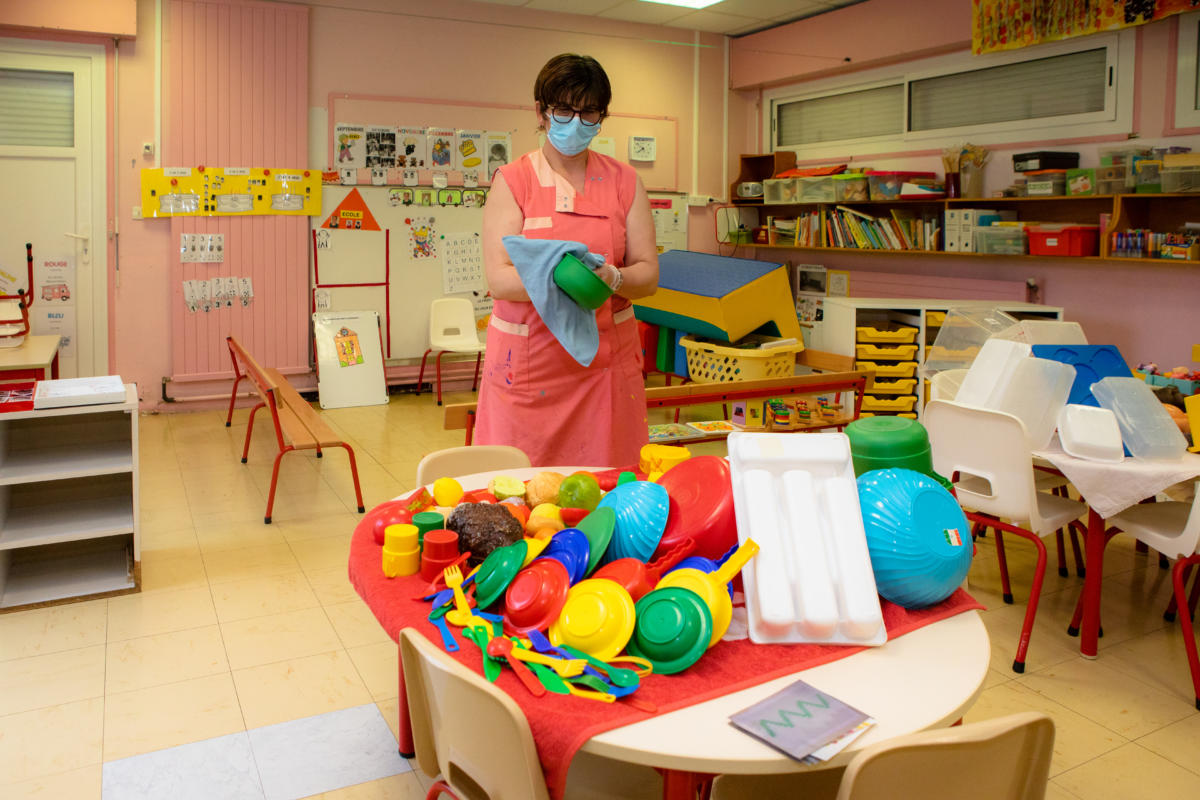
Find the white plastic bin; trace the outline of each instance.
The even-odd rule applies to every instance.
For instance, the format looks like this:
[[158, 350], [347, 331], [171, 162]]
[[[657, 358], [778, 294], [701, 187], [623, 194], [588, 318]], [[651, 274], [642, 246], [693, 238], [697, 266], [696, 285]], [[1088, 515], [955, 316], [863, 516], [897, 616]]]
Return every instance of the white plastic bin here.
[[1059, 413], [1058, 428], [1063, 450], [1070, 455], [1087, 460], [1111, 463], [1121, 462], [1125, 458], [1121, 434], [1115, 415], [1108, 409], [1076, 404], [1066, 404]]
[[1138, 379], [1109, 376], [1092, 385], [1092, 393], [1101, 407], [1112, 411], [1116, 417], [1124, 444], [1134, 458], [1162, 460], [1180, 459], [1187, 448], [1186, 440], [1175, 423], [1146, 383]]
[[1027, 343], [997, 339], [987, 339], [963, 379], [955, 399], [961, 404], [981, 408], [997, 408], [996, 400], [1002, 387], [1007, 383], [1018, 363], [1031, 357], [1032, 347]]
[[[988, 408], [1009, 413], [1021, 419], [1025, 426], [1029, 447], [1034, 450], [1043, 448], [1049, 443], [1057, 425], [1059, 413], [1066, 403], [1075, 378], [1075, 368], [1069, 364], [1033, 357], [1016, 360], [1010, 373], [996, 386]], [[961, 390], [955, 400], [962, 402]]]

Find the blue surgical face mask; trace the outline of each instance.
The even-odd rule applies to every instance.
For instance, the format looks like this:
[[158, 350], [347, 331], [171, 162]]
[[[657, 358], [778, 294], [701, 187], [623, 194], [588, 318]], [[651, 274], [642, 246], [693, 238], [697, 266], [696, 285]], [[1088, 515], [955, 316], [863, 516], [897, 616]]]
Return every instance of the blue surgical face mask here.
[[600, 125], [585, 126], [577, 114], [569, 122], [563, 123], [548, 115], [550, 124], [547, 136], [552, 146], [559, 152], [567, 156], [574, 156], [587, 149], [593, 138], [598, 134]]

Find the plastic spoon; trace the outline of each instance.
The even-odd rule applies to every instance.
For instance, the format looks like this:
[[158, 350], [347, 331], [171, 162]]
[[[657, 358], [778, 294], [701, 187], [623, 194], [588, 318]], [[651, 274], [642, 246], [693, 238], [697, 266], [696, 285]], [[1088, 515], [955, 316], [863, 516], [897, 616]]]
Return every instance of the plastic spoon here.
[[511, 652], [510, 656], [531, 664], [539, 664], [553, 670], [562, 677], [572, 677], [582, 674], [587, 661], [582, 658], [574, 658], [570, 659], [554, 658], [544, 654], [522, 648], [516, 647]]
[[581, 689], [568, 682], [567, 687], [570, 694], [582, 698], [608, 703], [613, 703], [616, 699], [615, 695], [605, 692], [586, 689]]
[[[567, 660], [572, 657], [562, 649], [553, 645], [545, 635], [539, 630], [533, 629], [526, 633], [534, 648], [539, 652], [547, 654], [555, 654]], [[603, 679], [605, 675], [589, 665], [584, 668], [584, 674], [591, 675]]]
[[497, 637], [490, 640], [487, 645], [487, 653], [498, 658], [504, 658], [517, 676], [529, 691], [536, 697], [544, 696], [546, 689], [526, 666], [517, 658], [513, 654], [514, 644], [509, 640], [502, 637]]
[[621, 687], [634, 687], [640, 685], [640, 678], [633, 670], [614, 666], [602, 660], [564, 644], [559, 647], [574, 659], [583, 659], [592, 666], [607, 674], [608, 678], [613, 685]]
[[495, 682], [501, 671], [501, 662], [487, 654], [486, 647], [486, 639], [482, 646], [476, 638], [475, 632], [470, 628], [463, 628], [463, 635], [479, 647], [483, 655], [483, 670], [485, 678], [490, 682]]
[[444, 619], [430, 615], [428, 619], [434, 627], [438, 629], [441, 635], [444, 648], [447, 652], [457, 652], [460, 648], [456, 640], [455, 640]]

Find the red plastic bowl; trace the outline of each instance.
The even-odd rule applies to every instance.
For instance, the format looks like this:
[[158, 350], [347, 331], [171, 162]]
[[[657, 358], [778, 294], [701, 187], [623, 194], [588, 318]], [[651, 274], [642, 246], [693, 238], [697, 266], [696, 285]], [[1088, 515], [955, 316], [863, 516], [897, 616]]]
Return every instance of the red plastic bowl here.
[[657, 482], [667, 491], [670, 501], [670, 509], [664, 533], [655, 551], [654, 558], [661, 557], [688, 537], [696, 541], [694, 554], [716, 560], [738, 543], [729, 463], [719, 456], [695, 456], [676, 465], [662, 475]]
[[517, 574], [506, 590], [503, 617], [505, 632], [511, 634], [522, 634], [533, 629], [545, 631], [558, 617], [565, 603], [570, 585], [570, 577], [565, 566], [557, 560], [539, 558], [523, 569]]

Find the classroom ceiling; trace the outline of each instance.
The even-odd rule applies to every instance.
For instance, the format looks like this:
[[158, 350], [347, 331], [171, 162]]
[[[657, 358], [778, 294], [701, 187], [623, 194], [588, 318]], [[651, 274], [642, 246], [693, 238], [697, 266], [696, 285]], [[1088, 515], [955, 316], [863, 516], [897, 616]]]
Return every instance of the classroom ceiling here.
[[857, 3], [863, 0], [723, 0], [700, 10], [641, 0], [475, 0], [498, 5], [564, 13], [681, 28], [737, 36], [755, 32]]

